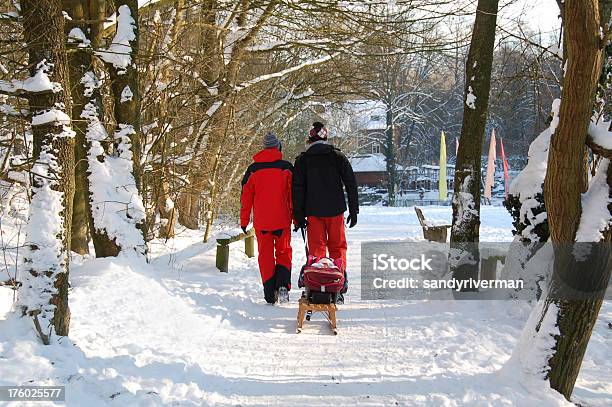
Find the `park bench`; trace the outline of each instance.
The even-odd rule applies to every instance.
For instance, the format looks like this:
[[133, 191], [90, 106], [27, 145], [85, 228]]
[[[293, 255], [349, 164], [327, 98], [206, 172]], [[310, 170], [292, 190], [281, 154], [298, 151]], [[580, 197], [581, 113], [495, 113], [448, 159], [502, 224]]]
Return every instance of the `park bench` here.
[[249, 229], [246, 233], [239, 231], [235, 231], [223, 232], [217, 236], [216, 241], [217, 241], [216, 256], [216, 266], [220, 272], [228, 272], [229, 260], [229, 245], [240, 240], [244, 240], [245, 250], [247, 257], [251, 258], [255, 256], [254, 240], [255, 238], [254, 229]]
[[421, 209], [415, 206], [414, 208], [418, 219], [422, 228], [424, 237], [427, 241], [439, 242], [443, 243], [446, 242], [447, 236], [447, 229], [451, 227], [451, 225], [432, 225], [428, 224], [425, 218]]

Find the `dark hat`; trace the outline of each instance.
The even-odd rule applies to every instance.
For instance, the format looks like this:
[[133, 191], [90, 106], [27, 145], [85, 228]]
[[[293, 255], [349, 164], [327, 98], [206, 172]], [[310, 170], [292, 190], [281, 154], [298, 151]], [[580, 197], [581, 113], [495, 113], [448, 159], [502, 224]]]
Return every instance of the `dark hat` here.
[[328, 132], [323, 123], [319, 122], [314, 122], [310, 131], [309, 132], [309, 136], [308, 140], [311, 142], [314, 142], [323, 140], [327, 140]]

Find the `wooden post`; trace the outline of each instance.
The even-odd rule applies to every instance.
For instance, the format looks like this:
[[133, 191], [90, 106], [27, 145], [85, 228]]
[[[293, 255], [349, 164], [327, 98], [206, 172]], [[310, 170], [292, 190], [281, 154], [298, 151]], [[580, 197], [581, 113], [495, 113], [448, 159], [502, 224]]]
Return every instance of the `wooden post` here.
[[253, 234], [248, 234], [244, 241], [245, 243], [245, 252], [247, 256], [247, 257], [251, 258], [255, 257], [254, 240], [255, 239]]
[[216, 266], [220, 272], [228, 272], [229, 258], [229, 244], [226, 245], [218, 244], [216, 254]]
[[482, 258], [481, 263], [480, 280], [496, 280], [497, 263], [498, 259], [497, 257], [491, 257], [489, 258]]
[[254, 230], [252, 229], [245, 233], [241, 233], [225, 237], [221, 237], [217, 238], [216, 266], [222, 272], [228, 272], [229, 256], [229, 245], [240, 240], [244, 240], [245, 244], [245, 252], [248, 257], [251, 258], [255, 256], [254, 241]]

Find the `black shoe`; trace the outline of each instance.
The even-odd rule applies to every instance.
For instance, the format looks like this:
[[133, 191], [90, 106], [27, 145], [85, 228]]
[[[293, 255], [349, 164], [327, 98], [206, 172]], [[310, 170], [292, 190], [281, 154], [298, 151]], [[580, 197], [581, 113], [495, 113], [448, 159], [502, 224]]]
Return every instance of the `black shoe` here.
[[342, 293], [338, 293], [336, 297], [336, 299], [335, 303], [338, 305], [340, 305], [344, 304], [344, 295]]
[[264, 283], [264, 297], [267, 303], [270, 304], [275, 304], [278, 300], [278, 292], [275, 288], [276, 283], [274, 278], [270, 279]]
[[276, 292], [272, 295], [274, 296], [267, 295], [269, 296], [265, 296], [265, 301], [266, 299], [267, 304], [272, 305], [276, 304], [278, 301], [278, 291], [274, 291]]
[[276, 284], [276, 288], [285, 287], [289, 287], [291, 283], [291, 271], [286, 267], [282, 265], [278, 264], [275, 267], [274, 279]]

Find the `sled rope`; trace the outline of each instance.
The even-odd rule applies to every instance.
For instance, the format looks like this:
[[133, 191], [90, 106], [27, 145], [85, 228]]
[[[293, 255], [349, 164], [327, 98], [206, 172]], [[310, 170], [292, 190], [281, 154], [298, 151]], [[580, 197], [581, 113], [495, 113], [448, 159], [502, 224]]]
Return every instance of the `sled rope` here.
[[306, 228], [300, 228], [302, 237], [304, 242], [305, 253], [306, 255], [306, 259], [308, 259], [309, 254], [308, 243], [307, 245], [306, 234]]

